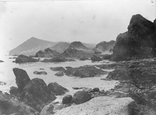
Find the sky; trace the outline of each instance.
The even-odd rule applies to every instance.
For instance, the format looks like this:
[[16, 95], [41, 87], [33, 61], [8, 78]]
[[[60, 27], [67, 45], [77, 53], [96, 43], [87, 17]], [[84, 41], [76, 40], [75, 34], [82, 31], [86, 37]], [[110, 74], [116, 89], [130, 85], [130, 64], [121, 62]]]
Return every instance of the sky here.
[[14, 2], [8, 1], [6, 2], [0, 2], [0, 54], [6, 54], [12, 49], [16, 47], [28, 39], [32, 37], [36, 37], [37, 38], [55, 42], [64, 41], [70, 42], [75, 41], [79, 41], [88, 43], [92, 43], [96, 44], [102, 41], [116, 40], [117, 35], [126, 31], [130, 20], [133, 14], [140, 14], [152, 22], [156, 16], [156, 4], [155, 0], [72, 0], [74, 1], [68, 0], [57, 0], [59, 1], [54, 0], [42, 1], [38, 0], [34, 1], [30, 0], [26, 2], [23, 0], [20, 1], [16, 0], [11, 0]]

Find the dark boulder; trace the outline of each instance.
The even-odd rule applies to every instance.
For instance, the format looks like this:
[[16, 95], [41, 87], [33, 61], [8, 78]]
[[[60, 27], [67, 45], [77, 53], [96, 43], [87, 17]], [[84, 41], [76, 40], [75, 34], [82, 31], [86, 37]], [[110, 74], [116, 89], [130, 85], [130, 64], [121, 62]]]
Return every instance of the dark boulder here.
[[9, 90], [10, 94], [11, 95], [16, 97], [20, 96], [20, 92], [18, 88], [13, 86], [11, 87], [10, 88], [10, 92]]
[[117, 37], [115, 45], [113, 49], [113, 54], [112, 59], [116, 61], [125, 60], [136, 59], [145, 58], [154, 57], [156, 53], [156, 49], [155, 51], [156, 45], [156, 34], [155, 30], [156, 30], [154, 23], [149, 21], [139, 14], [132, 16], [131, 20], [128, 27], [128, 31], [122, 34], [119, 34]]
[[26, 83], [27, 85], [30, 81], [30, 79], [26, 71], [22, 69], [17, 68], [13, 68], [13, 71], [16, 78], [16, 83], [20, 92], [22, 92], [24, 87], [26, 86]]
[[35, 78], [33, 79], [24, 87], [23, 92], [21, 98], [24, 102], [34, 108], [38, 111], [40, 112], [41, 110], [45, 105], [46, 104], [56, 99], [56, 98], [49, 90], [46, 84], [43, 80], [38, 78]]
[[50, 69], [54, 71], [63, 71], [64, 72], [66, 70], [62, 67], [51, 67]]
[[89, 92], [82, 90], [84, 91], [79, 91], [74, 94], [73, 97], [73, 102], [76, 104], [80, 104], [88, 101], [92, 98], [90, 93], [87, 93]]
[[38, 60], [31, 57], [30, 57], [23, 55], [19, 55], [15, 60], [16, 63], [26, 63], [33, 62], [37, 62]]
[[63, 97], [62, 102], [62, 104], [71, 104], [72, 102], [72, 96], [70, 95], [65, 95], [67, 96]]
[[66, 93], [67, 91], [68, 93], [68, 90], [57, 83], [55, 82], [53, 83], [49, 83], [48, 86], [49, 91], [55, 94], [56, 95], [62, 95]]
[[93, 90], [91, 91], [95, 92], [99, 92], [101, 90], [98, 88], [93, 88]]
[[35, 71], [32, 73], [39, 75], [47, 75], [47, 72], [43, 71]]

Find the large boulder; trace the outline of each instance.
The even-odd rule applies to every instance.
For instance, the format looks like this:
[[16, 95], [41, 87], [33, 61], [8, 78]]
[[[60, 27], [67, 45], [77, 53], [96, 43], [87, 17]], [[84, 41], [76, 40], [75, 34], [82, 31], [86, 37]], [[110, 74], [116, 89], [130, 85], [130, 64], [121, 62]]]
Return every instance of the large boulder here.
[[66, 93], [67, 91], [68, 93], [68, 90], [57, 83], [55, 82], [53, 83], [49, 83], [48, 86], [49, 91], [55, 94], [56, 95], [62, 95]]
[[37, 62], [38, 60], [28, 56], [23, 55], [19, 55], [15, 60], [16, 63], [26, 63], [33, 62]]
[[0, 93], [0, 115], [39, 115], [39, 113], [35, 110], [29, 106], [21, 102], [16, 99], [11, 97], [9, 94], [5, 94], [1, 92]]
[[9, 90], [10, 94], [11, 95], [17, 97], [21, 96], [20, 95], [20, 92], [18, 88], [14, 86], [10, 87], [10, 92]]
[[46, 104], [56, 99], [55, 95], [49, 91], [49, 90], [46, 84], [43, 80], [38, 78], [35, 78], [33, 79], [24, 87], [21, 98], [23, 102], [24, 101], [27, 104], [34, 108], [38, 111], [40, 112], [41, 110], [45, 105]]
[[92, 98], [90, 93], [86, 91], [82, 90], [84, 91], [77, 91], [73, 96], [73, 102], [76, 104], [80, 104], [88, 101]]
[[127, 60], [134, 59], [145, 58], [154, 57], [156, 53], [156, 49], [155, 51], [156, 45], [156, 34], [155, 30], [156, 30], [154, 23], [146, 19], [142, 16], [139, 14], [132, 16], [128, 27], [128, 31], [122, 34], [120, 34], [117, 36], [116, 43], [113, 49], [113, 55], [112, 59], [117, 61], [122, 60]]
[[26, 71], [22, 69], [17, 68], [13, 68], [13, 71], [16, 78], [16, 83], [20, 92], [22, 92], [24, 87], [26, 87], [24, 86], [30, 82], [30, 79]]

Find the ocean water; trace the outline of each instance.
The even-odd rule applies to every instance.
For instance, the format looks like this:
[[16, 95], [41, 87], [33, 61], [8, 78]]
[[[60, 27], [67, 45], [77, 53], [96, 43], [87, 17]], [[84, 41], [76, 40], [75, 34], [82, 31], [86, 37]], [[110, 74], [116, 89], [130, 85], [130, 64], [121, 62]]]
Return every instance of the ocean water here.
[[[65, 66], [77, 67], [85, 65], [91, 65], [104, 64], [111, 63], [113, 62], [105, 61], [93, 63], [90, 61], [89, 60], [85, 61], [75, 61], [59, 63], [49, 63], [37, 62], [33, 63], [19, 64], [13, 63], [14, 59], [8, 59], [11, 58], [7, 56], [1, 60], [5, 61], [1, 63], [0, 64], [0, 81], [7, 83], [6, 85], [0, 85], [0, 90], [8, 93], [11, 86], [16, 86], [15, 80], [15, 76], [12, 70], [14, 67], [25, 69], [28, 74], [30, 78], [31, 79], [35, 78], [39, 78], [43, 79], [46, 83], [47, 85], [51, 82], [56, 82], [69, 90], [68, 94], [72, 94], [78, 90], [75, 90], [71, 87], [84, 87], [91, 88], [98, 87], [102, 90], [107, 90], [112, 88], [119, 82], [115, 81], [107, 81], [101, 80], [101, 78], [105, 78], [107, 75], [98, 76], [96, 77], [87, 78], [83, 78], [64, 76], [61, 77], [55, 76], [55, 73], [57, 72], [50, 70], [50, 67], [67, 67]], [[40, 68], [44, 68], [43, 72], [44, 71], [48, 72], [47, 73], [47, 75], [36, 75], [32, 73], [35, 71], [40, 71]], [[110, 70], [105, 70], [108, 71], [112, 71]]]

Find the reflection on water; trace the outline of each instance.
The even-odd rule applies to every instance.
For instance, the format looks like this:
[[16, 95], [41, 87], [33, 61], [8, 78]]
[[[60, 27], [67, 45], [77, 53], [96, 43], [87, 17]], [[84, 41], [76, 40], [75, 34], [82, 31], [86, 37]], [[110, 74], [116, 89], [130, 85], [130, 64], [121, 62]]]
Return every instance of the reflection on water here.
[[[98, 87], [105, 90], [108, 89], [113, 88], [116, 83], [116, 81], [104, 81], [99, 79], [104, 78], [107, 76], [105, 75], [97, 77], [87, 78], [70, 77], [66, 76], [58, 77], [53, 74], [57, 73], [51, 70], [50, 71], [50, 67], [60, 67], [60, 66], [64, 67], [68, 66], [75, 67], [86, 65], [95, 65], [103, 63], [112, 63], [107, 61], [101, 62], [92, 63], [92, 62], [88, 60], [86, 61], [76, 61], [60, 63], [44, 63], [40, 62], [23, 64], [16, 64], [11, 62], [15, 59], [8, 59], [8, 56], [4, 61], [3, 63], [0, 63], [0, 81], [6, 82], [8, 84], [6, 85], [2, 85], [0, 86], [0, 90], [8, 92], [10, 86], [16, 86], [15, 81], [15, 77], [12, 70], [15, 67], [21, 68], [27, 71], [28, 75], [29, 75], [30, 79], [35, 78], [40, 78], [44, 80], [47, 84], [51, 82], [56, 82], [70, 90], [71, 95], [72, 94], [76, 91], [71, 88], [74, 87], [90, 87], [88, 88]], [[33, 74], [34, 71], [39, 70], [41, 69], [39, 68], [44, 68], [44, 72], [45, 71], [49, 74], [45, 75], [37, 75]]]

